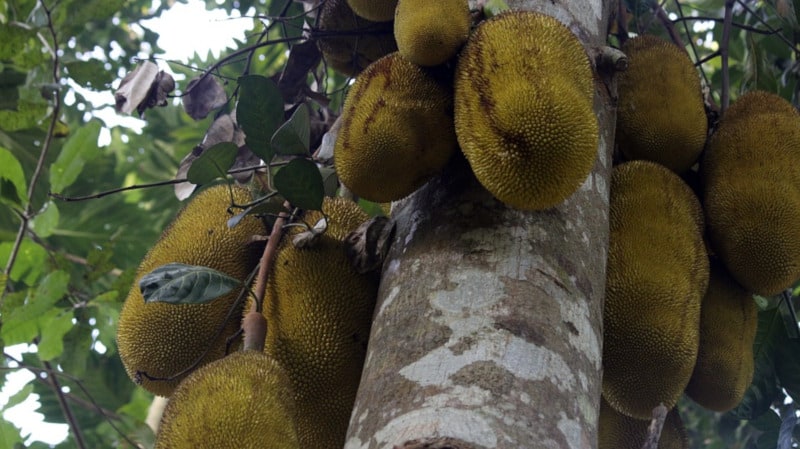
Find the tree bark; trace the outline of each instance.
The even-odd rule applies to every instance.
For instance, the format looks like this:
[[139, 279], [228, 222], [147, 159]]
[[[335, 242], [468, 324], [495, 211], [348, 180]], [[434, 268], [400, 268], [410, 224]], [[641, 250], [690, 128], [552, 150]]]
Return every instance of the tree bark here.
[[[596, 448], [601, 382], [602, 311], [608, 232], [608, 193], [615, 114], [610, 100], [608, 83], [597, 77], [595, 107], [601, 130], [597, 161], [590, 176], [573, 196], [555, 208], [535, 213], [512, 210], [497, 201], [477, 183], [463, 158], [456, 159], [442, 175], [393, 208], [398, 232], [385, 264], [366, 362], [347, 437], [346, 449], [389, 448]], [[565, 22], [582, 41], [590, 54], [604, 44], [611, 3], [598, 0], [507, 0], [513, 9], [538, 10]]]

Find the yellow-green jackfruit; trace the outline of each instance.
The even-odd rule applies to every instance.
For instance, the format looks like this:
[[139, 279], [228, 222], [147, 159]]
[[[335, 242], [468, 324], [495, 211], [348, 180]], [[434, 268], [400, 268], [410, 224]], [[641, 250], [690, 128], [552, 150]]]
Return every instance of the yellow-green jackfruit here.
[[209, 267], [243, 281], [258, 262], [261, 248], [250, 244], [251, 237], [266, 232], [260, 220], [251, 216], [246, 217], [233, 228], [226, 226], [230, 216], [226, 211], [230, 204], [232, 192], [234, 201], [240, 204], [250, 201], [250, 194], [245, 188], [220, 185], [209, 188], [196, 195], [176, 217], [141, 262], [133, 285], [120, 313], [117, 336], [117, 343], [121, 359], [130, 377], [146, 389], [158, 395], [169, 396], [183, 376], [170, 380], [153, 380], [170, 378], [190, 367], [202, 356], [201, 365], [222, 357], [225, 353], [227, 339], [236, 333], [239, 328], [240, 307], [225, 321], [239, 293], [238, 289], [204, 304], [169, 304], [157, 302], [145, 303], [138, 283], [142, 276], [164, 264], [179, 263]]
[[[322, 209], [329, 216], [327, 230], [313, 247], [296, 248], [289, 237], [284, 239], [267, 284], [263, 312], [268, 322], [265, 352], [280, 362], [287, 370], [292, 382], [298, 413], [297, 432], [302, 448], [334, 449], [343, 447], [347, 428], [361, 374], [378, 286], [378, 276], [358, 274], [348, 260], [345, 251], [344, 237], [369, 218], [355, 203], [342, 199], [325, 198]], [[322, 215], [310, 211], [303, 220], [313, 225]]]
[[304, 446], [299, 444], [295, 427], [296, 412], [290, 380], [285, 370], [274, 359], [263, 353], [255, 351], [240, 351], [208, 364], [197, 370], [181, 382], [170, 399], [162, 417], [155, 444], [155, 449], [202, 448], [213, 449], [265, 448], [272, 449], [299, 449]]
[[746, 290], [763, 295], [774, 295], [789, 287], [800, 278], [800, 204], [800, 179], [795, 172], [800, 160], [800, 116], [790, 104], [776, 95], [763, 92], [751, 92], [742, 96], [726, 112], [708, 143], [707, 150], [701, 165], [704, 189], [704, 205], [712, 247], [731, 274]]
[[514, 11], [498, 15], [480, 24], [471, 35], [458, 60], [455, 83], [455, 124], [458, 141], [478, 180], [499, 200], [515, 208], [527, 210], [538, 210], [555, 206], [574, 193], [588, 175], [596, 158], [598, 143], [598, 124], [593, 109], [594, 82], [589, 60], [581, 44], [568, 28], [552, 17], [532, 12]]
[[700, 305], [708, 284], [709, 268], [703, 238], [702, 211], [698, 200], [689, 187], [675, 174], [663, 166], [648, 161], [633, 161], [615, 167], [612, 174], [610, 204], [610, 235], [607, 268], [606, 300], [604, 309], [603, 394], [615, 409], [633, 418], [648, 419], [654, 407], [662, 403], [669, 408], [675, 405], [690, 379], [698, 353], [700, 316]]
[[393, 19], [398, 2], [398, 0], [347, 0], [347, 2], [356, 14], [371, 21], [389, 21]]
[[412, 193], [440, 171], [457, 148], [452, 111], [452, 87], [431, 72], [410, 62], [395, 52], [375, 62], [359, 75], [347, 96], [341, 117], [343, 121], [334, 149], [334, 159], [337, 173], [342, 183], [357, 195], [374, 202], [386, 202], [400, 199]]
[[421, 66], [433, 66], [442, 64], [452, 58], [466, 41], [470, 31], [471, 21], [468, 0], [399, 0], [397, 6], [395, 17], [394, 33], [399, 52], [410, 61]]
[[758, 322], [758, 310], [752, 295], [735, 282], [721, 265], [714, 263], [711, 267], [711, 272], [709, 286], [701, 307], [700, 344], [696, 366], [686, 390], [687, 395], [700, 405], [708, 409], [720, 412], [731, 410], [739, 404], [752, 381], [754, 370], [753, 346]]
[[686, 171], [695, 163], [703, 149], [707, 133], [707, 123], [699, 76], [692, 62], [684, 50], [671, 43], [651, 35], [642, 35], [626, 41], [622, 48], [629, 58], [628, 69], [618, 75], [618, 99], [616, 139], [620, 149], [628, 160], [641, 159], [657, 162], [679, 173]]
[[393, 24], [390, 17], [388, 22], [377, 22], [368, 20], [358, 16], [354, 13], [345, 0], [327, 0], [320, 5], [319, 26], [319, 36], [317, 44], [324, 57], [326, 64], [338, 72], [354, 77], [374, 61], [385, 55], [398, 50], [393, 34]]
[[[626, 416], [617, 411], [603, 398], [601, 402], [598, 431], [598, 449], [641, 449], [649, 433], [650, 419], [637, 419]], [[658, 449], [689, 449], [688, 435], [676, 407], [668, 412], [658, 443]]]

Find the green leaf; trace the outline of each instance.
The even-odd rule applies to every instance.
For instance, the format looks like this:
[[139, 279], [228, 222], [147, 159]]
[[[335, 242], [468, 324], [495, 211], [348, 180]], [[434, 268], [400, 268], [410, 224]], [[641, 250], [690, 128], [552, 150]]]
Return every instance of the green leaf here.
[[310, 120], [308, 108], [304, 103], [297, 108], [293, 114], [275, 133], [272, 138], [271, 145], [276, 154], [283, 155], [308, 155], [309, 151], [310, 131]]
[[57, 159], [51, 166], [50, 176], [51, 192], [61, 192], [77, 180], [86, 163], [96, 158], [100, 153], [97, 144], [101, 126], [99, 121], [93, 120], [80, 128], [70, 137], [64, 145]]
[[35, 337], [39, 335], [40, 330], [39, 319], [50, 312], [55, 303], [66, 294], [70, 278], [68, 273], [59, 270], [48, 274], [39, 284], [36, 289], [29, 292], [24, 304], [14, 308], [8, 313], [4, 314], [4, 320], [3, 325], [0, 329], [0, 335], [6, 344], [28, 343]]
[[38, 237], [42, 238], [50, 236], [57, 227], [60, 219], [58, 208], [54, 202], [48, 201], [34, 218], [31, 222], [31, 227]]
[[4, 420], [0, 421], [0, 447], [9, 448], [15, 448], [17, 444], [22, 444], [23, 441], [20, 435], [20, 429], [16, 428], [11, 422]]
[[187, 179], [194, 184], [205, 184], [221, 177], [223, 178], [227, 176], [227, 172], [231, 167], [235, 161], [238, 153], [238, 147], [234, 144], [230, 142], [221, 142], [205, 150], [197, 159], [193, 161], [187, 173]]
[[66, 310], [55, 308], [49, 311], [43, 316], [39, 320], [40, 339], [37, 345], [37, 353], [40, 359], [44, 361], [49, 361], [62, 354], [64, 349], [63, 338], [70, 330], [73, 326], [73, 314], [72, 310]]
[[[22, 241], [10, 274], [11, 281], [21, 281], [30, 286], [35, 284], [44, 271], [47, 254], [46, 250], [39, 245], [32, 242], [26, 239]], [[13, 246], [13, 242], [4, 242], [0, 244], [0, 265], [5, 267], [10, 256]]]
[[483, 10], [487, 17], [491, 17], [497, 15], [502, 12], [511, 8], [502, 0], [487, 0], [484, 6]]
[[316, 164], [306, 159], [294, 159], [276, 173], [274, 179], [274, 183], [277, 191], [289, 201], [294, 206], [311, 210], [321, 210], [324, 194], [324, 189], [323, 180], [319, 170]]
[[776, 308], [758, 313], [758, 327], [754, 344], [754, 374], [752, 382], [740, 404], [729, 413], [741, 419], [752, 419], [761, 415], [768, 410], [780, 392], [778, 386], [775, 365], [776, 354], [785, 333], [782, 316]]
[[83, 61], [75, 61], [64, 64], [70, 77], [79, 84], [87, 88], [93, 88], [96, 90], [101, 90], [106, 88], [114, 81], [112, 73], [106, 69], [102, 61], [94, 59]]
[[26, 400], [29, 395], [33, 392], [33, 386], [31, 383], [27, 383], [23, 388], [9, 398], [7, 403], [3, 406], [3, 410], [9, 409], [21, 403]]
[[20, 163], [14, 155], [7, 149], [0, 147], [0, 167], [4, 167], [0, 172], [0, 198], [9, 200], [16, 204], [23, 206], [27, 206], [27, 185], [24, 172]]
[[270, 146], [271, 138], [284, 119], [283, 99], [275, 83], [265, 77], [258, 75], [247, 75], [239, 78], [239, 99], [236, 112], [237, 121], [245, 133], [247, 146], [264, 161], [269, 163], [274, 153]]
[[146, 303], [161, 302], [173, 304], [199, 304], [208, 302], [231, 291], [241, 285], [240, 281], [225, 274], [207, 267], [189, 265], [177, 263], [171, 263], [159, 267], [141, 277], [139, 284]]

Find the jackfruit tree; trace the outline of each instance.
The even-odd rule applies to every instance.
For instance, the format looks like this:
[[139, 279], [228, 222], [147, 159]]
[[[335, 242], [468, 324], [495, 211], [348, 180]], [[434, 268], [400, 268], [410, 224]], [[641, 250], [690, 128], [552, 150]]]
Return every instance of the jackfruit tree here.
[[[800, 398], [800, 353], [795, 306], [794, 216], [800, 0], [680, 0], [665, 2], [629, 0], [271, 0], [152, 2], [143, 0], [10, 0], [0, 3], [0, 340], [5, 353], [0, 378], [0, 447], [93, 447], [552, 448], [644, 447], [767, 448], [796, 445], [795, 399]], [[186, 2], [241, 19], [200, 21], [181, 15], [182, 41], [194, 46], [198, 54], [172, 58], [151, 20], [181, 9]], [[611, 172], [624, 164], [667, 165], [637, 185], [615, 195]], [[21, 405], [37, 399], [40, 413], [64, 432], [32, 432], [19, 421]], [[221, 22], [238, 24], [244, 34], [219, 53], [201, 48], [201, 36], [223, 40], [212, 27]], [[751, 114], [747, 96], [778, 98]], [[665, 51], [641, 58], [637, 42], [652, 42]], [[18, 393], [12, 388], [23, 371], [35, 374]], [[202, 203], [210, 191], [222, 192], [212, 204]], [[616, 205], [621, 196], [631, 199], [623, 214]], [[642, 397], [669, 389], [653, 402]], [[703, 219], [686, 218], [700, 206]], [[251, 330], [266, 320], [264, 334]], [[716, 156], [731, 147], [737, 156]]]

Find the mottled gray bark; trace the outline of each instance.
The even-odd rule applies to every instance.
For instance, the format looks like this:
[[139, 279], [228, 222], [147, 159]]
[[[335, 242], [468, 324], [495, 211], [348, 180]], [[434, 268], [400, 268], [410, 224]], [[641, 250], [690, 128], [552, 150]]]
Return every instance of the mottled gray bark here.
[[[608, 187], [614, 116], [605, 83], [598, 77], [595, 106], [602, 133], [595, 167], [580, 189], [559, 207], [535, 213], [512, 210], [493, 199], [473, 178], [463, 158], [450, 165], [444, 174], [395, 207], [397, 235], [384, 269], [364, 373], [347, 438], [346, 449], [387, 448], [595, 448], [601, 384], [602, 309], [608, 230]], [[600, 0], [552, 1], [508, 0], [512, 8], [541, 10], [568, 24], [590, 50], [603, 45], [610, 5]]]

